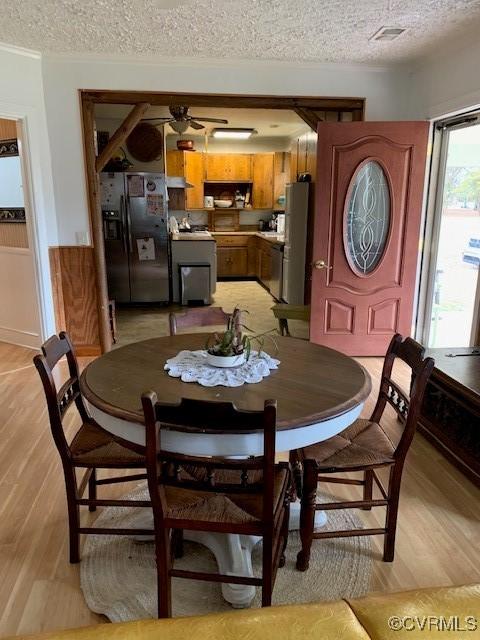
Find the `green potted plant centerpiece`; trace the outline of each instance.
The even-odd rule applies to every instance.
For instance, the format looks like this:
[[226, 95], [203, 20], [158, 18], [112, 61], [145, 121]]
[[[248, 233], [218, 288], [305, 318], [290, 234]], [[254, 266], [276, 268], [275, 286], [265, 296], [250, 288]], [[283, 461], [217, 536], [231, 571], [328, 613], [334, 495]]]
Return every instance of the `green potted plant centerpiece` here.
[[[250, 331], [242, 322], [241, 316], [243, 311], [237, 307], [233, 311], [227, 322], [227, 327], [225, 332], [221, 333], [213, 333], [208, 339], [206, 344], [207, 356], [207, 361], [211, 366], [226, 368], [239, 366], [245, 363], [250, 358], [253, 342], [259, 343], [259, 354], [261, 351], [264, 343], [263, 339], [269, 332], [255, 336], [243, 333], [241, 329], [246, 329]], [[276, 344], [272, 336], [267, 336], [272, 339], [273, 343]]]

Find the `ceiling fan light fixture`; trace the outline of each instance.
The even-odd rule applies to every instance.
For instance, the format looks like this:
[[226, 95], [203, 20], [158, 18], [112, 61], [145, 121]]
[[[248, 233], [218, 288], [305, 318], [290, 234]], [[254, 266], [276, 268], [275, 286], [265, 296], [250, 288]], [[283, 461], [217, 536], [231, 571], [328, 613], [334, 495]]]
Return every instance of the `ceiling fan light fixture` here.
[[170, 122], [169, 125], [176, 133], [181, 134], [185, 133], [191, 124], [187, 121], [173, 121], [175, 122]]
[[218, 139], [249, 139], [252, 135], [257, 133], [255, 129], [251, 128], [213, 128], [211, 136]]

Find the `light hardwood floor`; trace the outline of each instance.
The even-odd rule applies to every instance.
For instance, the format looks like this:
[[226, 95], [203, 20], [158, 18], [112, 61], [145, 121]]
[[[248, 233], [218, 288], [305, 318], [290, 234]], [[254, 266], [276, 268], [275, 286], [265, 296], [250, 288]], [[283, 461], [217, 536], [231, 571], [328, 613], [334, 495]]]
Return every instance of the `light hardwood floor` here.
[[[68, 536], [63, 478], [58, 456], [51, 438], [43, 395], [37, 373], [31, 363], [33, 351], [0, 343], [0, 637], [86, 625], [106, 621], [102, 617], [90, 612], [85, 604], [79, 584], [79, 566], [68, 564]], [[395, 562], [389, 565], [381, 561], [382, 537], [374, 538], [374, 573], [371, 591], [391, 591], [421, 586], [458, 584], [480, 581], [480, 492], [427, 442], [417, 434], [407, 460], [401, 498]], [[382, 364], [380, 358], [365, 358], [360, 360], [373, 376], [374, 390], [364, 413], [371, 412]], [[360, 513], [367, 523], [378, 521], [384, 509]], [[254, 314], [269, 313], [270, 301], [265, 305]], [[349, 495], [350, 488], [338, 488], [338, 495]], [[76, 425], [73, 419], [68, 425], [72, 435]], [[230, 292], [232, 299], [241, 291], [237, 288]], [[86, 518], [93, 520], [96, 514], [85, 513]], [[262, 326], [270, 320], [264, 315], [261, 319]], [[392, 419], [389, 425], [393, 430], [398, 426]], [[80, 365], [85, 366], [89, 360], [83, 358]], [[328, 541], [317, 541], [313, 544], [328, 544]]]

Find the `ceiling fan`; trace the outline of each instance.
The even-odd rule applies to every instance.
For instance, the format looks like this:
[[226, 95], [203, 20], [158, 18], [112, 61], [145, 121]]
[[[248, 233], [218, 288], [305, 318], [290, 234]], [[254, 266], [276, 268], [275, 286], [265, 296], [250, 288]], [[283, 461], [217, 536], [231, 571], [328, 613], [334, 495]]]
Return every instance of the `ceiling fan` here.
[[158, 124], [169, 124], [177, 133], [182, 134], [190, 127], [197, 130], [205, 129], [205, 126], [200, 122], [208, 122], [213, 123], [228, 124], [228, 121], [224, 119], [220, 119], [204, 117], [196, 117], [188, 114], [189, 108], [188, 106], [170, 106], [169, 109], [171, 117], [163, 118], [146, 118], [142, 121], [149, 121], [158, 122]]

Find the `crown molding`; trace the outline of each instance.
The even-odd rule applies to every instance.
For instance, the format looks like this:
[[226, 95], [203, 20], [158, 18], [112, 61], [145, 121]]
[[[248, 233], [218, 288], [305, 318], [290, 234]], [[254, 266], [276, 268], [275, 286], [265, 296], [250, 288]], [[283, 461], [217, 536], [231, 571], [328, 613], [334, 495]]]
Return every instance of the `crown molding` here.
[[41, 55], [42, 60], [56, 62], [70, 62], [75, 64], [88, 62], [92, 63], [116, 65], [121, 64], [168, 67], [203, 67], [250, 68], [255, 67], [261, 69], [285, 69], [290, 68], [294, 70], [302, 69], [309, 70], [330, 71], [335, 72], [344, 70], [375, 72], [387, 72], [404, 70], [406, 65], [402, 62], [396, 62], [385, 64], [334, 62], [324, 62], [306, 61], [242, 59], [198, 57], [134, 56], [90, 53], [80, 54], [46, 52]]
[[42, 55], [40, 51], [38, 51], [18, 46], [11, 44], [0, 42], [0, 51], [2, 51], [35, 59], [41, 59]]

